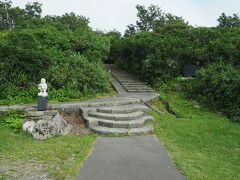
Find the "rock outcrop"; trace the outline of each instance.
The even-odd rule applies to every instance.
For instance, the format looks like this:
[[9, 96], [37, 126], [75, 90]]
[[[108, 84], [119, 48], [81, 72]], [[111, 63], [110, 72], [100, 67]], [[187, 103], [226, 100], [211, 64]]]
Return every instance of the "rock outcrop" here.
[[23, 124], [23, 130], [30, 134], [36, 139], [40, 140], [44, 140], [55, 136], [61, 135], [65, 135], [69, 133], [72, 127], [70, 124], [68, 124], [66, 120], [59, 114], [57, 110], [52, 110], [48, 111], [28, 111], [27, 114], [26, 119]]

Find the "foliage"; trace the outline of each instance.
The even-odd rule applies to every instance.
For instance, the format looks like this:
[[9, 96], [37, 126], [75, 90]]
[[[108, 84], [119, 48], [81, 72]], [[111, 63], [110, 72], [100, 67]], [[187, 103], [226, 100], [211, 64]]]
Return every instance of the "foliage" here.
[[161, 8], [156, 5], [152, 5], [146, 8], [145, 6], [137, 5], [136, 8], [138, 12], [137, 14], [138, 20], [136, 21], [136, 25], [129, 25], [125, 33], [125, 36], [127, 36], [135, 34], [136, 32], [143, 31], [156, 31], [158, 28], [167, 26], [173, 24], [178, 24], [183, 26], [187, 26], [188, 23], [184, 21], [185, 20], [181, 17], [176, 16], [171, 14], [172, 13], [167, 13], [163, 12]]
[[105, 62], [106, 63], [114, 63], [118, 57], [119, 55], [119, 48], [121, 41], [121, 33], [117, 31], [111, 31], [106, 34], [106, 35], [110, 40], [110, 50], [108, 56], [108, 57]]
[[177, 26], [166, 26], [157, 30], [157, 32], [140, 32], [134, 35], [126, 37], [121, 41], [116, 50], [119, 54], [116, 63], [123, 68], [140, 76], [144, 80], [152, 84], [159, 80], [165, 80], [169, 78], [181, 75], [181, 70], [184, 64], [198, 64], [202, 66], [212, 62], [217, 62], [222, 61], [234, 64], [235, 66], [240, 65], [239, 59], [240, 55], [239, 51], [240, 45], [240, 28], [197, 28]]
[[27, 16], [31, 17], [35, 17], [40, 18], [41, 16], [42, 11], [41, 6], [43, 5], [37, 2], [32, 2], [34, 3], [27, 3], [25, 8], [25, 12]]
[[74, 31], [78, 29], [89, 29], [88, 25], [89, 23], [89, 19], [83, 16], [77, 15], [75, 13], [71, 12], [72, 13], [67, 13], [61, 16], [49, 16], [49, 15], [42, 18], [42, 23], [45, 24], [49, 25], [50, 24], [53, 26], [57, 27], [59, 30], [68, 29]]
[[103, 62], [107, 57], [110, 50], [110, 42], [109, 38], [105, 36], [106, 35], [101, 32], [97, 32], [85, 31], [80, 30], [76, 32], [76, 38], [74, 42], [74, 51], [78, 53], [82, 54], [91, 62]]
[[60, 60], [62, 61], [54, 61], [54, 62], [53, 66], [51, 66], [47, 75], [46, 76], [48, 80], [49, 78], [49, 83], [56, 89], [65, 89], [65, 88], [77, 91], [77, 90], [81, 92], [81, 93], [106, 92], [108, 89], [108, 76], [107, 72], [103, 71], [103, 69], [102, 65], [96, 62], [91, 63], [83, 56], [67, 53], [69, 55], [67, 55]]
[[[108, 75], [105, 71], [102, 62], [107, 58], [110, 48], [110, 38], [101, 32], [94, 31], [88, 26], [89, 20], [82, 16], [76, 15], [73, 13], [65, 14], [61, 16], [51, 16], [41, 17], [41, 4], [36, 3], [27, 4], [25, 9], [20, 9], [22, 14], [18, 14], [14, 20], [14, 28], [10, 31], [0, 31], [0, 78], [1, 82], [0, 87], [0, 103], [11, 102], [31, 102], [36, 99], [37, 89], [37, 84], [42, 77], [46, 77], [49, 88], [49, 99], [65, 100], [75, 98], [79, 99], [101, 93], [108, 93], [110, 88], [108, 81]], [[7, 9], [16, 11], [11, 6], [10, 1]], [[1, 6], [0, 8], [0, 16], [1, 14]]]
[[240, 122], [240, 93], [239, 95], [240, 89], [240, 70], [236, 68], [230, 64], [222, 63], [216, 63], [209, 65], [205, 68], [202, 68], [198, 73], [196, 78], [193, 82], [190, 87], [190, 92], [194, 98], [197, 98], [201, 102], [205, 104], [213, 109], [221, 111], [234, 121]]
[[32, 20], [33, 19], [38, 19], [38, 21], [41, 15], [42, 11], [41, 6], [43, 5], [37, 2], [28, 3], [25, 7], [25, 9], [22, 9], [18, 7], [12, 7], [11, 4], [13, 2], [9, 1], [0, 1], [0, 30], [10, 30], [21, 27], [27, 26], [28, 23], [27, 22]]
[[171, 157], [180, 171], [186, 178], [191, 180], [199, 179], [208, 180], [229, 179], [236, 180], [240, 178], [240, 151], [239, 153], [240, 145], [240, 128], [239, 124], [230, 122], [226, 117], [215, 112], [213, 112], [195, 102], [188, 99], [185, 95], [185, 84], [189, 83], [189, 81], [183, 81], [178, 79], [167, 83], [158, 90], [162, 99], [168, 101], [173, 110], [181, 114], [181, 118], [177, 118], [167, 112], [162, 104], [159, 100], [154, 101], [154, 105], [161, 111], [160, 115], [156, 113], [151, 113], [154, 117], [154, 132], [167, 149]]
[[[118, 57], [115, 62], [121, 67], [131, 72], [136, 74], [141, 78], [151, 84], [154, 84], [154, 82], [165, 81], [173, 77], [180, 76], [181, 74], [182, 67], [187, 64], [195, 64], [203, 66], [209, 63], [222, 61], [227, 63], [231, 63], [235, 66], [240, 66], [240, 28], [236, 27], [229, 28], [227, 27], [214, 27], [210, 28], [204, 27], [194, 27], [190, 26], [181, 18], [168, 13], [164, 13], [158, 6], [151, 5], [150, 7], [141, 6], [137, 5], [138, 15], [137, 13], [138, 19], [135, 25], [129, 25], [124, 38], [120, 39], [112, 46], [111, 51], [115, 52], [114, 57]], [[112, 58], [110, 54], [110, 59]]]
[[218, 19], [219, 25], [217, 26], [222, 27], [231, 27], [229, 28], [236, 27], [240, 27], [240, 17], [236, 14], [231, 15], [233, 16], [226, 16], [225, 12], [224, 14], [223, 12], [220, 17]]
[[4, 127], [8, 127], [13, 129], [17, 131], [19, 131], [20, 130], [22, 126], [22, 122], [25, 116], [25, 113], [23, 111], [15, 110], [10, 110], [12, 111], [4, 112], [0, 112], [0, 126]]

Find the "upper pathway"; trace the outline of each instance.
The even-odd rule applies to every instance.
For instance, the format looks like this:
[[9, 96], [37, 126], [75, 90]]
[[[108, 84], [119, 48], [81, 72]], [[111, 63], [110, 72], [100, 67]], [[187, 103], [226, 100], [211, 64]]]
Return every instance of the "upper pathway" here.
[[[125, 71], [117, 69], [114, 65], [106, 65], [106, 67], [110, 72], [111, 74], [110, 81], [114, 87], [118, 94], [117, 96], [113, 97], [102, 98], [94, 100], [82, 101], [65, 102], [53, 103], [49, 103], [49, 108], [52, 109], [65, 108], [69, 107], [86, 106], [90, 106], [93, 104], [105, 105], [112, 102], [119, 101], [124, 101], [130, 98], [131, 99], [138, 99], [144, 102], [149, 101], [158, 97], [159, 95], [158, 93], [154, 92], [154, 90], [147, 86], [137, 78], [130, 74]], [[6, 111], [14, 109], [27, 110], [31, 110], [36, 109], [36, 104], [17, 104], [19, 105], [4, 106], [0, 106], [0, 111]]]
[[78, 180], [180, 180], [185, 179], [179, 172], [175, 167], [164, 148], [158, 141], [155, 136], [149, 135], [150, 136], [130, 137], [119, 137], [115, 138], [105, 137], [99, 137], [96, 142], [92, 154], [88, 158], [84, 164], [79, 174], [75, 179]]
[[105, 67], [110, 71], [111, 75], [110, 80], [117, 92], [118, 92], [118, 96], [121, 97], [136, 98], [141, 100], [144, 102], [149, 101], [158, 97], [160, 95], [159, 94], [155, 92], [152, 88], [148, 86], [143, 82], [139, 80], [139, 79], [125, 71], [121, 70], [120, 70], [113, 65], [111, 64], [109, 64]]

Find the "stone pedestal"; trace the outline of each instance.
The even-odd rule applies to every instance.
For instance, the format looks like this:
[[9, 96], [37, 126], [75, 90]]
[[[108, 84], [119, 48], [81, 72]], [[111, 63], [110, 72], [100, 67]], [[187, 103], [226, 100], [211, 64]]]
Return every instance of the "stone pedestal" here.
[[27, 116], [24, 123], [23, 124], [23, 130], [27, 132], [33, 136], [33, 138], [40, 140], [44, 140], [55, 136], [61, 135], [65, 135], [69, 133], [72, 127], [56, 110], [53, 110], [49, 111], [29, 111], [27, 112]]
[[46, 111], [47, 109], [47, 95], [46, 97], [40, 96], [38, 96], [37, 103], [38, 101], [37, 107], [38, 111]]

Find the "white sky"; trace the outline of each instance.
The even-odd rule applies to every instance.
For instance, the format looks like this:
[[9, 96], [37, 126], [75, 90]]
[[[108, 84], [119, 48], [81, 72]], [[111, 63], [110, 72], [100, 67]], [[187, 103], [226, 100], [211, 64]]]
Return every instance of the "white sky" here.
[[[136, 14], [137, 12], [135, 7], [137, 4], [144, 5], [148, 5], [152, 4], [160, 6], [165, 12], [175, 14], [173, 15], [182, 16], [186, 20], [192, 25], [203, 26], [216, 26], [217, 22], [216, 20], [223, 11], [228, 15], [232, 15], [234, 13], [238, 13], [240, 16], [240, 0], [37, 0], [42, 3], [43, 15], [61, 15], [68, 12], [73, 12], [79, 15], [87, 16], [90, 20], [90, 26], [96, 29], [109, 31], [115, 29], [121, 32], [125, 31], [127, 25], [131, 24], [135, 24], [136, 20]], [[14, 6], [19, 6], [23, 8], [27, 2], [32, 2], [35, 0], [12, 0]]]

